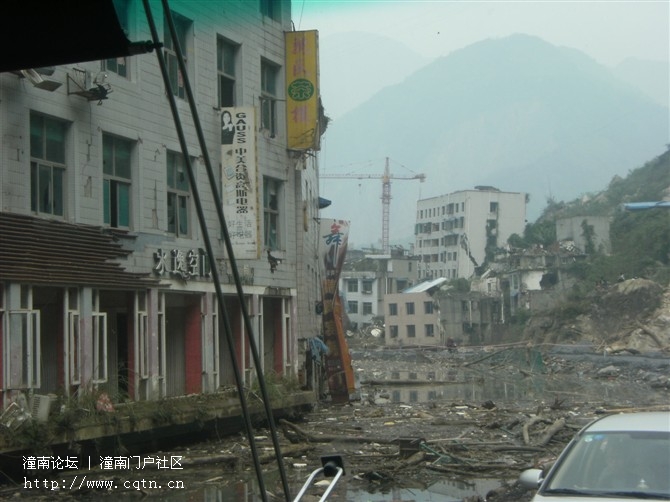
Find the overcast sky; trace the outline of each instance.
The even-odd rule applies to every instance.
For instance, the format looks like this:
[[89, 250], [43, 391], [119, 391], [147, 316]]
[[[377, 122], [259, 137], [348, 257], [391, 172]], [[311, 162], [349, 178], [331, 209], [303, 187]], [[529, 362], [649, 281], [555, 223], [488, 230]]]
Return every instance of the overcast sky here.
[[665, 61], [669, 61], [670, 33], [670, 0], [644, 0], [626, 1], [604, 0], [551, 1], [529, 0], [508, 1], [386, 0], [293, 0], [292, 5], [293, 20], [298, 30], [318, 29], [321, 39], [333, 34], [354, 31], [368, 32], [397, 39], [425, 57], [439, 57], [483, 39], [501, 37], [516, 33], [535, 35], [555, 45], [571, 47], [581, 50], [603, 64], [613, 66], [630, 57]]

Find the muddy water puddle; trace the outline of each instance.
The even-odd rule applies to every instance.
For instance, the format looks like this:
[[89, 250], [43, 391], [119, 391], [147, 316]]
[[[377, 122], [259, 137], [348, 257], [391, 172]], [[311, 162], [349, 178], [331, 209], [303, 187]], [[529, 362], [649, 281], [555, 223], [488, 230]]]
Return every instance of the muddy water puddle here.
[[619, 383], [607, 380], [597, 381], [582, 379], [578, 376], [509, 376], [502, 378], [487, 374], [470, 371], [459, 371], [451, 381], [433, 381], [433, 375], [429, 373], [411, 373], [411, 379], [399, 381], [389, 380], [380, 385], [374, 385], [362, 391], [361, 398], [370, 400], [379, 406], [388, 403], [405, 404], [409, 405], [432, 402], [463, 402], [478, 404], [488, 401], [502, 405], [519, 404], [541, 400], [546, 402], [554, 399], [588, 401], [628, 400], [638, 398], [641, 391], [649, 392], [649, 388], [632, 383], [624, 387]]

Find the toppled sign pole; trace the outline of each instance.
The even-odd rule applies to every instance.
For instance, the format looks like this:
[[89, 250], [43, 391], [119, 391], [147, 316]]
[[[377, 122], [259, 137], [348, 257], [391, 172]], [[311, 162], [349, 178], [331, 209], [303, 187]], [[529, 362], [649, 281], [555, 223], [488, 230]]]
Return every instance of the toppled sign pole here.
[[331, 398], [334, 403], [348, 403], [356, 394], [354, 375], [347, 343], [344, 334], [342, 319], [343, 308], [338, 286], [339, 278], [347, 251], [349, 228], [349, 222], [341, 220], [328, 220], [322, 219], [321, 224], [319, 256], [321, 257], [321, 265], [323, 312], [322, 318], [324, 334], [324, 341], [328, 348], [326, 356], [326, 370]]

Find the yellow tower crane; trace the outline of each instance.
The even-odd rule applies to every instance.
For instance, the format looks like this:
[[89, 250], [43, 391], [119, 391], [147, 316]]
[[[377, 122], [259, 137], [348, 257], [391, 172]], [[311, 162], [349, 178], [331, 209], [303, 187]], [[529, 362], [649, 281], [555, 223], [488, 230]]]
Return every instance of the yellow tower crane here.
[[423, 183], [427, 175], [423, 174], [417, 174], [410, 176], [397, 176], [390, 173], [389, 162], [389, 158], [386, 156], [384, 174], [357, 174], [353, 173], [339, 174], [331, 173], [325, 174], [321, 174], [319, 178], [335, 178], [342, 179], [346, 178], [361, 179], [382, 179], [382, 193], [381, 197], [382, 203], [382, 243], [383, 253], [387, 255], [390, 254], [389, 227], [390, 204], [391, 198], [391, 179], [406, 180], [411, 180], [418, 179]]

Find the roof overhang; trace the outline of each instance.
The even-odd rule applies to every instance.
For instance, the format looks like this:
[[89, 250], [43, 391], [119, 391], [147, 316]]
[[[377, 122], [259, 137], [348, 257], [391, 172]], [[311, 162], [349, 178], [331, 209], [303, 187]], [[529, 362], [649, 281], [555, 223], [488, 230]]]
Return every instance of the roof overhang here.
[[2, 29], [0, 29], [0, 46], [5, 48], [0, 63], [0, 72], [14, 71], [129, 56], [150, 52], [155, 47], [151, 41], [131, 42], [126, 36], [121, 26], [112, 0], [5, 0], [2, 5]]

